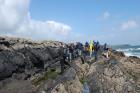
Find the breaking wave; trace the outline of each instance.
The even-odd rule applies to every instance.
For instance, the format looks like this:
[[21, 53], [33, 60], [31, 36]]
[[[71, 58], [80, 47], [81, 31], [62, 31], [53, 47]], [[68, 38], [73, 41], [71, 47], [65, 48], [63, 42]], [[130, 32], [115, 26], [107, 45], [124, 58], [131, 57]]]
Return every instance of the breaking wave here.
[[118, 48], [117, 51], [121, 51], [125, 53], [126, 56], [135, 56], [140, 57], [140, 48]]

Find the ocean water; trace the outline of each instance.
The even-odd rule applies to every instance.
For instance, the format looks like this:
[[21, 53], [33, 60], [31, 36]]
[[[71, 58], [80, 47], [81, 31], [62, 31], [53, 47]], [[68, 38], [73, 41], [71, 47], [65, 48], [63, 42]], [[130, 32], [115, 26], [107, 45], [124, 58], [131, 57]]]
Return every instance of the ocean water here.
[[112, 48], [118, 51], [120, 51], [124, 52], [126, 56], [136, 56], [140, 58], [140, 46], [136, 46], [126, 45], [123, 45], [119, 46], [113, 46]]

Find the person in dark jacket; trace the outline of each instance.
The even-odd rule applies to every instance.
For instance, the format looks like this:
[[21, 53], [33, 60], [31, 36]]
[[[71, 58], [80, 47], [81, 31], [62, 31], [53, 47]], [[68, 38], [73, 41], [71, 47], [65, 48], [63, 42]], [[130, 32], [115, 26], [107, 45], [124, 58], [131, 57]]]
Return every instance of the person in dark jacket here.
[[108, 50], [110, 48], [107, 47], [107, 43], [105, 43], [103, 49], [104, 47], [104, 51]]
[[85, 44], [85, 47], [89, 47], [89, 43], [87, 41]]
[[84, 48], [85, 55], [88, 56], [90, 55], [89, 48], [90, 46], [88, 42], [86, 42]]
[[78, 57], [77, 47], [75, 43], [73, 46], [73, 57], [74, 59]]
[[62, 46], [61, 49], [61, 54], [62, 58], [60, 60], [61, 69], [61, 73], [63, 73], [65, 69], [65, 65], [69, 66], [70, 68], [71, 66], [68, 62], [67, 60], [68, 56], [68, 47], [66, 46]]
[[79, 42], [77, 44], [78, 56], [80, 57], [82, 54], [83, 48], [83, 44]]
[[98, 52], [100, 48], [99, 42], [97, 41], [94, 47], [94, 51], [95, 61], [97, 61], [98, 57]]
[[76, 46], [77, 47], [78, 57], [80, 57], [82, 61], [83, 64], [85, 61], [85, 57], [83, 55], [84, 47], [82, 43], [78, 42]]
[[71, 45], [73, 44], [69, 45], [68, 49], [69, 48], [68, 58], [69, 62], [72, 62], [74, 49], [73, 50], [73, 45]]

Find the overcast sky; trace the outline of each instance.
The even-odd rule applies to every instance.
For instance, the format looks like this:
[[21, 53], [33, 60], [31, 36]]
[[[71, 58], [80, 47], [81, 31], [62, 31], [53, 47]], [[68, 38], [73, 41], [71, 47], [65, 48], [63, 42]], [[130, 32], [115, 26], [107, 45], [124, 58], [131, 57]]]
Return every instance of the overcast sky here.
[[4, 35], [9, 36], [22, 37], [29, 38], [37, 40], [58, 40], [67, 42], [80, 41], [90, 41], [97, 40], [101, 42], [101, 43], [105, 43], [106, 42], [110, 44], [140, 44], [140, 0], [0, 0], [0, 35], [2, 36]]

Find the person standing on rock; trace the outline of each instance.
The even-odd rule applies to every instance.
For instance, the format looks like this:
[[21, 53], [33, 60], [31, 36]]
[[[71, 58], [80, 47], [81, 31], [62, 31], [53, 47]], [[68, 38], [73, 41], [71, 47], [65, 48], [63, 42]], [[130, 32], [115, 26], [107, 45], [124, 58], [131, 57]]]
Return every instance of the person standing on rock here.
[[74, 49], [73, 50], [73, 45], [71, 45], [73, 44], [69, 45], [68, 49], [69, 49], [68, 59], [70, 59], [67, 61], [72, 62]]
[[109, 58], [109, 57], [111, 54], [111, 50], [108, 48], [106, 43], [105, 43], [103, 48], [104, 50], [103, 54], [108, 60]]
[[65, 64], [66, 65], [70, 67], [72, 66], [68, 63], [67, 59], [68, 55], [68, 46], [63, 45], [61, 48], [61, 54], [62, 58], [60, 60], [61, 70], [61, 74], [64, 73], [65, 68]]
[[89, 43], [87, 41], [85, 44], [84, 50], [86, 55], [89, 56]]
[[80, 57], [82, 61], [83, 65], [85, 63], [85, 59], [83, 54], [84, 48], [83, 44], [79, 42], [78, 42], [76, 46], [77, 46], [78, 53], [78, 57]]
[[95, 61], [97, 61], [98, 57], [98, 52], [100, 48], [99, 42], [97, 41], [94, 47], [94, 53]]
[[85, 47], [89, 47], [89, 43], [87, 41], [85, 44]]
[[108, 50], [110, 48], [107, 47], [107, 43], [105, 43], [103, 49], [104, 47], [104, 51]]
[[82, 55], [83, 45], [82, 43], [78, 42], [77, 44], [78, 56], [80, 57]]
[[73, 55], [74, 59], [78, 57], [78, 53], [77, 50], [78, 52], [77, 46], [75, 43], [73, 46]]
[[81, 58], [82, 62], [83, 65], [86, 61], [87, 55], [89, 56], [88, 49], [87, 50], [86, 46], [83, 46], [82, 54], [80, 58]]
[[92, 58], [92, 57], [94, 46], [93, 42], [90, 42], [89, 50], [90, 54], [90, 58]]

